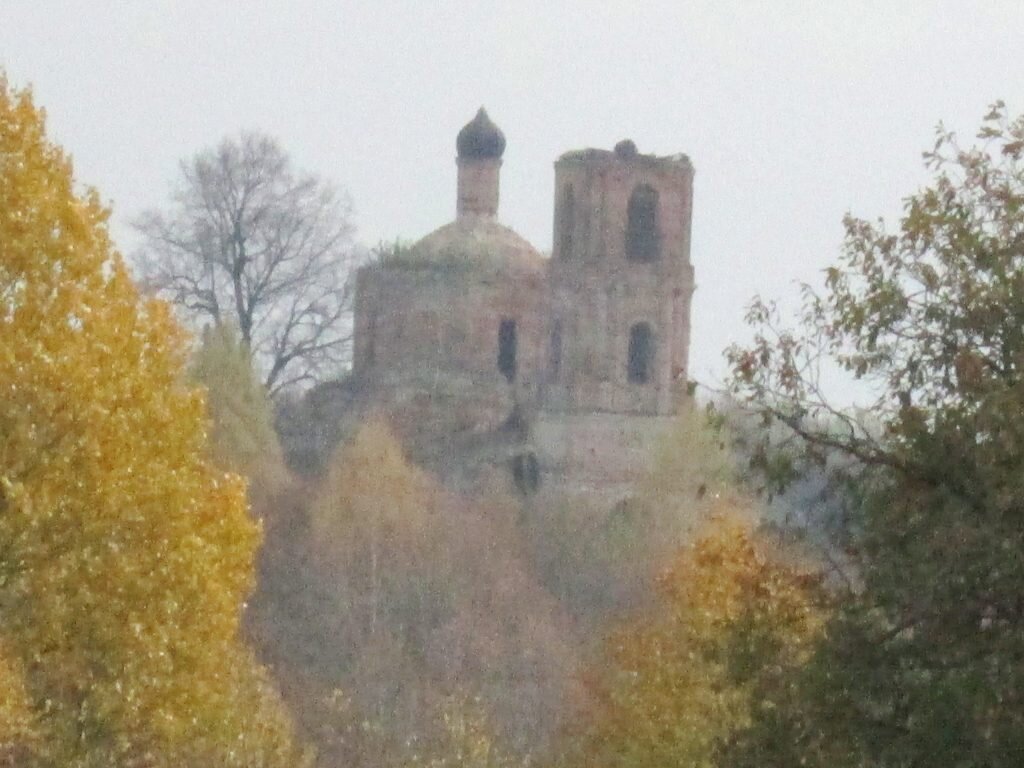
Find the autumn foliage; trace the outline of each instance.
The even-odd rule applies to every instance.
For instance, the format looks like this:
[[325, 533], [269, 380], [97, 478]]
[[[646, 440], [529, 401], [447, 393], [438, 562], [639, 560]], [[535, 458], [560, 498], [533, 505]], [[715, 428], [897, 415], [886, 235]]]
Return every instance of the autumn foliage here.
[[268, 497], [290, 482], [273, 422], [273, 408], [269, 397], [255, 371], [252, 355], [231, 322], [205, 328], [199, 345], [190, 361], [189, 372], [194, 380], [205, 389], [208, 420], [208, 452], [215, 465], [248, 478], [250, 501], [257, 515], [262, 518], [269, 512], [266, 502]]
[[[286, 692], [307, 731], [321, 746], [323, 763], [376, 764], [386, 753], [393, 760], [408, 761], [410, 744], [421, 756], [449, 738], [443, 715], [452, 699], [479, 698], [480, 714], [495, 726], [494, 740], [521, 753], [540, 748], [551, 734], [576, 665], [568, 627], [556, 601], [535, 580], [519, 546], [516, 504], [499, 496], [468, 498], [443, 487], [435, 478], [409, 461], [400, 442], [382, 419], [371, 419], [343, 444], [305, 506], [306, 530], [268, 539], [269, 550], [279, 549], [254, 604], [260, 647], [286, 680]], [[370, 724], [365, 728], [351, 728], [353, 720]]]
[[824, 615], [814, 573], [786, 560], [728, 503], [698, 530], [694, 543], [682, 549], [658, 580], [659, 603], [609, 636], [600, 655], [585, 674], [592, 703], [576, 727], [564, 761], [568, 765], [629, 767], [676, 765], [715, 766], [718, 748], [749, 721], [755, 709], [771, 704], [758, 696], [758, 682], [768, 668], [800, 666], [821, 630]]
[[[825, 466], [851, 528], [845, 553], [850, 579], [823, 641], [805, 669], [789, 677], [785, 705], [761, 714], [730, 756], [734, 766], [908, 766], [913, 765], [1018, 766], [1024, 749], [1024, 605], [1020, 598], [1024, 575], [1024, 284], [1024, 116], [1012, 117], [1003, 102], [996, 102], [969, 146], [940, 125], [934, 146], [923, 156], [932, 178], [906, 201], [896, 224], [846, 217], [843, 248], [820, 288], [806, 287], [803, 311], [789, 323], [772, 303], [757, 301], [751, 308], [752, 344], [731, 348], [732, 387], [739, 400], [777, 430], [761, 433], [758, 467], [780, 484]], [[830, 367], [862, 382], [873, 399], [868, 412], [840, 408], [821, 385], [818, 373]]]
[[289, 744], [288, 727], [265, 680], [238, 639], [240, 606], [253, 585], [252, 558], [260, 534], [246, 512], [242, 480], [215, 468], [206, 457], [204, 400], [200, 391], [185, 384], [186, 340], [165, 304], [141, 298], [109, 240], [106, 211], [95, 192], [76, 193], [69, 159], [47, 139], [42, 115], [27, 91], [15, 91], [0, 79], [0, 414], [0, 613], [2, 617], [5, 731], [19, 741], [34, 733], [33, 759], [41, 765], [292, 765], [297, 758]]
[[[1000, 102], [984, 120], [981, 148], [964, 149], [944, 130], [926, 159], [937, 177], [908, 201], [897, 231], [849, 217], [841, 261], [826, 272], [824, 293], [808, 289], [796, 329], [784, 328], [774, 304], [754, 302], [752, 345], [731, 348], [733, 409], [752, 411], [743, 446], [761, 489], [773, 492], [811, 478], [844, 530], [816, 556], [796, 548], [801, 536], [766, 522], [737, 469], [737, 445], [695, 408], [683, 408], [630, 497], [607, 505], [546, 490], [519, 496], [481, 478], [457, 491], [411, 461], [384, 414], [330, 424], [346, 437], [323, 471], [298, 478], [285, 467], [268, 395], [253, 373], [251, 352], [228, 325], [210, 328], [195, 351], [165, 304], [140, 296], [109, 239], [106, 211], [94, 191], [76, 192], [70, 161], [50, 140], [30, 94], [0, 81], [0, 766], [291, 768], [312, 765], [503, 768], [534, 763], [560, 768], [608, 768], [921, 765], [1017, 766], [1024, 747], [1023, 663], [1024, 357], [1024, 119], [1011, 120]], [[877, 398], [869, 416], [830, 404], [818, 378], [824, 364], [871, 383]]]

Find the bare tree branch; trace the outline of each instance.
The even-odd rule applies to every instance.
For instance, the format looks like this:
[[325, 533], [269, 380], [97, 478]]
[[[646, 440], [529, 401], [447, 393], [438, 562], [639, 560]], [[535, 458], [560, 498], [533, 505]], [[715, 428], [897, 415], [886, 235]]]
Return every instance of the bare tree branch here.
[[298, 173], [276, 141], [260, 134], [243, 133], [238, 139], [225, 139], [219, 146], [182, 161], [180, 177], [167, 212], [146, 211], [134, 224], [146, 241], [136, 258], [144, 284], [179, 307], [182, 314], [196, 325], [233, 319], [265, 377], [265, 384], [271, 392], [336, 373], [349, 362], [351, 335], [351, 291], [346, 287], [354, 265], [350, 203], [345, 195], [319, 177]]

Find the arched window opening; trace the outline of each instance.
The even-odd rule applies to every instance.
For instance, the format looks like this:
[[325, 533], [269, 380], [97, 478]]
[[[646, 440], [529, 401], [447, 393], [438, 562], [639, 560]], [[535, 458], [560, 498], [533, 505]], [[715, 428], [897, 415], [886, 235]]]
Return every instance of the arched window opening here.
[[627, 259], [638, 261], [654, 261], [659, 257], [660, 237], [658, 230], [658, 192], [648, 185], [639, 185], [633, 192], [628, 202], [626, 236], [625, 246]]
[[556, 319], [553, 324], [551, 331], [550, 347], [549, 354], [549, 367], [550, 377], [552, 381], [557, 380], [560, 372], [562, 357], [562, 320]]
[[627, 366], [628, 370], [628, 379], [630, 383], [645, 384], [650, 380], [653, 366], [654, 350], [653, 332], [647, 323], [638, 323], [632, 327], [630, 331]]
[[528, 452], [522, 454], [518, 454], [514, 457], [512, 462], [513, 478], [516, 486], [522, 495], [527, 496], [531, 495], [538, 490], [540, 483], [539, 463], [534, 453]]
[[517, 363], [516, 356], [517, 337], [515, 319], [502, 319], [499, 330], [498, 339], [498, 348], [497, 365], [499, 370], [510, 383], [515, 379]]
[[572, 257], [573, 238], [575, 227], [575, 208], [574, 191], [571, 184], [566, 184], [563, 189], [560, 211], [559, 224], [559, 237], [558, 242], [560, 259], [568, 259]]

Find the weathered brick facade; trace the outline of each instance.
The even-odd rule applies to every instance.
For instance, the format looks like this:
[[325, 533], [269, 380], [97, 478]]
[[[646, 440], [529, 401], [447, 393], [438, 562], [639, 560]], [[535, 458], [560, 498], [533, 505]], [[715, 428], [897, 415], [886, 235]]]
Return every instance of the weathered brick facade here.
[[591, 149], [566, 153], [555, 164], [554, 253], [549, 260], [496, 219], [504, 136], [482, 111], [459, 134], [457, 218], [409, 248], [361, 269], [356, 291], [354, 380], [362, 405], [388, 414], [416, 458], [456, 483], [471, 483], [504, 470], [528, 491], [534, 479], [575, 492], [594, 493], [614, 501], [640, 473], [654, 441], [685, 395], [693, 272], [689, 257], [693, 169], [686, 156], [659, 157], [639, 154], [632, 142], [622, 142], [612, 151]]

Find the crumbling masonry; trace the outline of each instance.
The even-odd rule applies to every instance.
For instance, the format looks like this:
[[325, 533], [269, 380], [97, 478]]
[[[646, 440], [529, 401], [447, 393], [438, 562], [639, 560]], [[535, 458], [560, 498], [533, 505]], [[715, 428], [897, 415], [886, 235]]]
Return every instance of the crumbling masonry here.
[[498, 220], [499, 178], [506, 138], [482, 110], [457, 134], [457, 218], [408, 248], [398, 250], [359, 270], [356, 288], [353, 386], [360, 415], [372, 410], [387, 415], [416, 458], [455, 485], [470, 486], [482, 482], [507, 482], [527, 494], [544, 485], [614, 503], [638, 477], [658, 435], [685, 396], [693, 274], [690, 258], [693, 167], [685, 155], [662, 157], [640, 154], [632, 141], [621, 141], [613, 151], [590, 149], [567, 152], [555, 162], [554, 241], [550, 260]]

